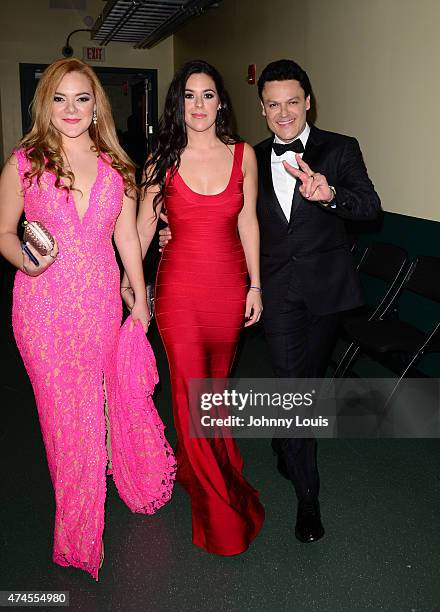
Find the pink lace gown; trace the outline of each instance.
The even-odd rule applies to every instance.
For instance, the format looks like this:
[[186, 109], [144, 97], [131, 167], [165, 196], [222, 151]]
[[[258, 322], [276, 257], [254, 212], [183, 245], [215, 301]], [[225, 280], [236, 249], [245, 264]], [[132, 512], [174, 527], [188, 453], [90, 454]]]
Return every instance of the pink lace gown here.
[[[56, 501], [53, 560], [60, 565], [78, 567], [88, 572], [97, 579], [104, 523], [107, 454], [105, 445], [106, 431], [104, 408], [106, 392], [109, 412], [113, 460], [113, 474], [121, 496], [130, 505], [130, 488], [127, 484], [131, 467], [139, 472], [139, 457], [146, 455], [138, 452], [137, 465], [131, 466], [125, 459], [120, 424], [114, 412], [120, 410], [116, 363], [118, 339], [122, 311], [119, 288], [120, 276], [112, 243], [114, 227], [122, 205], [124, 187], [122, 177], [110, 165], [106, 157], [97, 157], [98, 170], [96, 180], [90, 193], [89, 205], [83, 219], [79, 218], [72, 195], [55, 186], [55, 176], [47, 171], [42, 175], [40, 185], [34, 180], [30, 188], [25, 176], [29, 163], [23, 150], [17, 150], [18, 171], [24, 188], [24, 209], [27, 220], [39, 220], [58, 239], [59, 255], [51, 266], [37, 278], [17, 271], [13, 297], [13, 325], [15, 338], [33, 387]], [[161, 474], [157, 499], [133, 500], [132, 510], [151, 514], [170, 498], [172, 487], [172, 451], [167, 447], [166, 456], [170, 469], [164, 486]], [[114, 433], [111, 428], [112, 418], [117, 426]], [[146, 473], [151, 470], [151, 464], [143, 466]]]

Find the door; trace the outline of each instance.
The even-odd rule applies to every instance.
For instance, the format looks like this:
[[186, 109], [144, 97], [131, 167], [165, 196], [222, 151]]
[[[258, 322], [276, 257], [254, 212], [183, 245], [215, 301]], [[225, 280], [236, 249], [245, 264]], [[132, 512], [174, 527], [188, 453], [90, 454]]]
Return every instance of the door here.
[[[109, 98], [119, 139], [123, 147], [137, 165], [143, 165], [147, 155], [147, 151], [151, 150], [152, 142], [157, 126], [157, 70], [148, 69], [115, 68], [93, 67], [101, 82]], [[20, 63], [20, 74], [22, 123], [23, 134], [30, 130], [31, 124], [31, 116], [30, 107], [37, 85], [38, 81], [47, 65], [41, 64], [28, 64]]]

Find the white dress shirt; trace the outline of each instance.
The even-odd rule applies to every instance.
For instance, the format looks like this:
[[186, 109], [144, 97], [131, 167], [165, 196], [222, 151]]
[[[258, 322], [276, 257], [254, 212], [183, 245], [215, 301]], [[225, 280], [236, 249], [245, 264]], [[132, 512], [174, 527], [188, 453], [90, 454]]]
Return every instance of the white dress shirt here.
[[[297, 169], [298, 165], [293, 151], [286, 151], [283, 155], [277, 156], [272, 149], [271, 156], [271, 163], [272, 179], [275, 193], [285, 216], [288, 221], [290, 220], [291, 209], [296, 182], [296, 178], [287, 172], [281, 162], [286, 161]], [[296, 138], [299, 138], [305, 149], [310, 132], [310, 126], [306, 123], [305, 127], [301, 134]], [[281, 144], [289, 144], [279, 139], [275, 134], [274, 142]]]

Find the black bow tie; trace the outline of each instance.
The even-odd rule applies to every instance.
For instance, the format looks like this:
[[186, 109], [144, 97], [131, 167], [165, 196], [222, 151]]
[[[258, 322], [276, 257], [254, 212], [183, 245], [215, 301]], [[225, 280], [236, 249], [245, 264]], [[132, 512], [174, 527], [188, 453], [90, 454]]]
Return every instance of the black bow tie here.
[[304, 147], [302, 142], [299, 138], [288, 144], [280, 144], [274, 142], [272, 146], [274, 153], [278, 156], [282, 155], [287, 151], [292, 151], [296, 153], [304, 153]]

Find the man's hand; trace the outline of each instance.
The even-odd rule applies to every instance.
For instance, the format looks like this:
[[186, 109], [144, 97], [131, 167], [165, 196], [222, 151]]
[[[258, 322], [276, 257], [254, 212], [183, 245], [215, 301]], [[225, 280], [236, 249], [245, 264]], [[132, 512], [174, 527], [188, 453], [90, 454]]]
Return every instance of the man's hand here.
[[[164, 247], [165, 247], [172, 238], [171, 232], [169, 228], [169, 226], [167, 226], [167, 227], [160, 230], [159, 233], [159, 244], [160, 248], [159, 251], [162, 252]], [[165, 213], [160, 213], [160, 219], [163, 221], [168, 224], [168, 219]]]
[[299, 154], [295, 155], [299, 168], [295, 168], [285, 161], [282, 162], [286, 171], [296, 178], [300, 180], [302, 184], [299, 188], [299, 190], [303, 197], [310, 201], [325, 202], [331, 202], [335, 196], [328, 184], [326, 177], [321, 174], [313, 172], [306, 162], [303, 161]]

